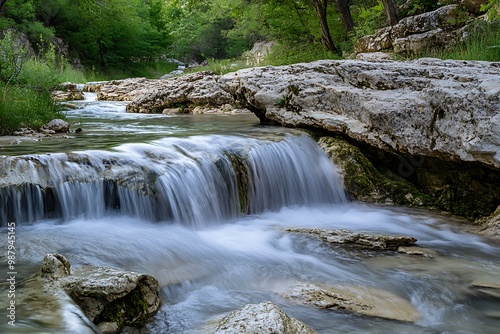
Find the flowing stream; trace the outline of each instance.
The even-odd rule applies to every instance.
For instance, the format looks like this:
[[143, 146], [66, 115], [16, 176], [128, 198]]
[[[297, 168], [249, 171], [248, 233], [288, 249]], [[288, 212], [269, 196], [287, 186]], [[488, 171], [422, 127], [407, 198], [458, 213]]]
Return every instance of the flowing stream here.
[[[26, 289], [28, 303], [18, 306], [16, 327], [9, 326], [2, 312], [0, 333], [92, 333], [94, 329], [82, 319], [81, 312], [67, 299], [64, 310], [50, 310], [28, 278], [38, 269], [44, 254], [57, 252], [65, 255], [74, 267], [88, 264], [149, 273], [160, 281], [162, 308], [146, 326], [151, 333], [212, 333], [221, 316], [246, 304], [271, 300], [289, 315], [302, 321], [319, 333], [497, 333], [500, 326], [500, 303], [498, 299], [479, 296], [470, 289], [471, 283], [479, 281], [500, 285], [500, 243], [464, 231], [460, 220], [423, 210], [375, 206], [348, 202], [334, 166], [307, 133], [298, 130], [257, 126], [258, 120], [251, 114], [182, 116], [126, 114], [124, 103], [95, 101], [95, 94], [87, 94], [87, 100], [74, 103], [79, 106], [66, 115], [75, 128], [80, 127], [84, 130], [67, 138], [53, 138], [1, 146], [0, 151], [0, 249], [7, 250], [7, 222], [16, 222], [17, 273], [18, 293]], [[294, 282], [306, 282], [380, 288], [408, 300], [421, 316], [414, 324], [363, 316], [335, 310], [322, 310], [296, 304], [284, 298], [279, 292]], [[340, 228], [348, 230], [414, 236], [419, 246], [434, 250], [437, 254], [432, 258], [388, 252], [364, 251], [326, 245], [318, 239], [284, 232], [284, 227]], [[8, 285], [0, 284], [0, 305], [5, 313]], [[7, 258], [2, 254], [0, 268], [6, 268]]]

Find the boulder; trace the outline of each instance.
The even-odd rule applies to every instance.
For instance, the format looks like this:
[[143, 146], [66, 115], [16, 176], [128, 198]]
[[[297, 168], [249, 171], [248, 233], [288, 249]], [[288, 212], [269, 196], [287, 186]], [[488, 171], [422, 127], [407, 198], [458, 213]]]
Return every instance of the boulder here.
[[78, 305], [88, 319], [102, 329], [120, 329], [125, 326], [142, 327], [148, 318], [152, 316], [158, 309], [160, 304], [158, 280], [149, 275], [123, 271], [111, 268], [86, 266], [72, 271], [69, 262], [61, 254], [47, 254], [44, 259], [39, 275], [45, 282], [44, 286], [56, 293], [64, 292]]
[[42, 127], [46, 130], [51, 130], [55, 132], [68, 132], [70, 127], [70, 124], [67, 122], [61, 119], [54, 119], [49, 122], [49, 123]]
[[55, 101], [60, 102], [76, 100], [84, 100], [84, 96], [82, 91], [78, 89], [76, 84], [71, 82], [65, 82], [60, 84], [57, 88], [57, 89], [52, 92], [52, 99]]
[[470, 287], [473, 291], [476, 296], [479, 296], [488, 299], [493, 299], [500, 300], [500, 283], [497, 281], [474, 281], [471, 285]]
[[182, 107], [189, 110], [194, 106], [201, 106], [220, 107], [226, 104], [230, 104], [234, 103], [232, 96], [221, 88], [217, 83], [219, 76], [210, 72], [204, 71], [164, 80], [153, 80], [143, 83], [142, 88], [129, 94], [134, 96], [131, 101], [127, 106], [127, 112], [150, 113], [160, 113], [166, 109]]
[[402, 246], [409, 246], [415, 244], [417, 240], [415, 238], [407, 236], [398, 236], [377, 234], [373, 233], [355, 232], [345, 230], [335, 229], [305, 228], [285, 228], [284, 231], [311, 235], [317, 237], [330, 244], [340, 244], [353, 245], [369, 249], [384, 250], [396, 250]]
[[367, 62], [352, 60], [339, 61], [327, 60], [277, 67], [266, 67], [246, 69], [224, 75], [219, 80], [219, 85], [252, 111], [264, 122], [271, 120], [287, 126], [315, 128], [329, 131], [375, 147], [381, 150], [434, 157], [442, 160], [479, 162], [493, 168], [500, 168], [500, 66], [496, 63], [442, 60], [427, 58], [409, 62], [386, 61], [382, 62]]
[[412, 306], [410, 302], [390, 292], [372, 287], [344, 286], [335, 286], [320, 284], [298, 283], [288, 287], [280, 294], [285, 298], [292, 300], [300, 304], [316, 307], [322, 309], [333, 309], [356, 313], [368, 316], [378, 317], [386, 319], [408, 322], [414, 322], [418, 320], [420, 316], [417, 310]]
[[214, 334], [240, 334], [244, 333], [249, 334], [286, 334], [290, 333], [299, 334], [312, 334], [316, 332], [301, 322], [295, 319], [290, 317], [272, 302], [264, 302], [259, 304], [248, 304], [226, 315], [220, 322]]
[[[354, 52], [359, 53], [374, 52], [386, 50], [393, 51], [394, 53], [415, 54], [432, 49], [452, 47], [462, 40], [463, 35], [462, 28], [465, 24], [470, 14], [457, 4], [450, 5], [441, 7], [433, 11], [403, 18], [394, 26], [380, 29], [373, 34], [365, 36], [357, 40], [354, 46]], [[483, 1], [481, 0], [469, 0], [472, 1]]]

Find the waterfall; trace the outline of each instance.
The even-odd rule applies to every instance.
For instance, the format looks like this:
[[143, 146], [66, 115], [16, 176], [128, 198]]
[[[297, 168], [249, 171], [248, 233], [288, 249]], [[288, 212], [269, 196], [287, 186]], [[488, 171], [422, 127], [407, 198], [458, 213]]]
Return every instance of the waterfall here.
[[152, 221], [173, 221], [189, 226], [200, 226], [233, 218], [242, 213], [258, 213], [268, 210], [276, 211], [285, 206], [340, 203], [347, 201], [333, 165], [312, 139], [306, 136], [289, 136], [277, 142], [232, 136], [209, 135], [186, 138], [166, 138], [149, 143], [121, 145], [110, 151], [82, 151], [78, 152], [4, 157], [0, 159], [1, 174], [0, 183], [0, 221], [3, 226], [7, 221], [24, 222], [34, 222], [41, 219], [54, 218], [66, 221], [83, 216], [90, 219], [103, 217], [107, 214], [122, 214]]

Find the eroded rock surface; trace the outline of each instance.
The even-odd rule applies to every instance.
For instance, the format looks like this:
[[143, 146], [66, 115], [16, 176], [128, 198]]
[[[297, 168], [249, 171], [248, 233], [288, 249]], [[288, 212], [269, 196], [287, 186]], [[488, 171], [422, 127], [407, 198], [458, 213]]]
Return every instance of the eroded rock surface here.
[[500, 205], [490, 216], [482, 219], [478, 221], [478, 224], [480, 224], [480, 233], [486, 235], [492, 236], [496, 236], [496, 237], [500, 236]]
[[52, 92], [52, 97], [54, 101], [63, 102], [61, 101], [79, 100], [83, 100], [84, 96], [82, 91], [78, 89], [76, 84], [71, 82], [64, 82], [57, 87], [57, 89]]
[[342, 61], [326, 60], [280, 67], [265, 67], [242, 70], [222, 76], [219, 80], [219, 84], [263, 120], [273, 120], [287, 126], [308, 127], [322, 129], [348, 137], [384, 150], [435, 157], [446, 160], [477, 161], [495, 168], [500, 168], [500, 65], [496, 63], [461, 61], [445, 61], [434, 59], [421, 59], [411, 62], [367, 62], [350, 60]]
[[72, 270], [69, 262], [61, 254], [47, 254], [44, 259], [39, 276], [45, 280], [45, 287], [57, 294], [64, 292], [79, 306], [87, 318], [102, 329], [107, 328], [120, 329], [124, 326], [140, 327], [144, 325], [146, 320], [156, 312], [160, 305], [158, 281], [150, 275], [117, 270], [112, 268], [88, 266]]
[[356, 232], [344, 230], [336, 229], [302, 228], [286, 228], [285, 231], [290, 232], [306, 234], [315, 236], [328, 243], [335, 244], [347, 244], [359, 246], [372, 249], [389, 250], [396, 250], [401, 246], [408, 246], [416, 243], [417, 239], [407, 236], [397, 236]]
[[393, 320], [409, 322], [414, 322], [418, 320], [420, 316], [417, 310], [406, 300], [390, 292], [370, 287], [342, 286], [334, 286], [319, 284], [299, 283], [289, 287], [281, 293], [286, 298], [301, 304], [315, 307], [323, 309], [333, 309], [340, 310]]
[[298, 320], [290, 317], [272, 302], [264, 302], [259, 304], [248, 304], [235, 311], [231, 312], [222, 319], [219, 324], [217, 329], [214, 334], [274, 334], [287, 334], [291, 333], [298, 334], [314, 334], [316, 332]]

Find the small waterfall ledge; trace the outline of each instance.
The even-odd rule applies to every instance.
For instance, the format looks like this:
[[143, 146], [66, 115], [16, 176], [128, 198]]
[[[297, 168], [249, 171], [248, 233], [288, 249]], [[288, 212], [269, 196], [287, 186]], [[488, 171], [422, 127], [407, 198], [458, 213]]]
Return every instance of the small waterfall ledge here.
[[233, 136], [218, 136], [213, 135], [185, 138], [166, 138], [146, 144], [124, 144], [110, 151], [91, 151], [10, 157], [0, 159], [2, 174], [0, 180], [0, 220], [3, 226], [6, 222], [29, 223], [48, 218], [66, 221], [82, 216], [90, 219], [103, 217], [108, 214], [123, 214], [151, 221], [171, 221], [194, 227], [217, 223], [236, 217], [242, 213], [254, 214], [267, 210], [276, 211], [285, 206], [345, 203], [347, 200], [335, 167], [312, 139], [307, 136], [289, 136], [278, 142]]

